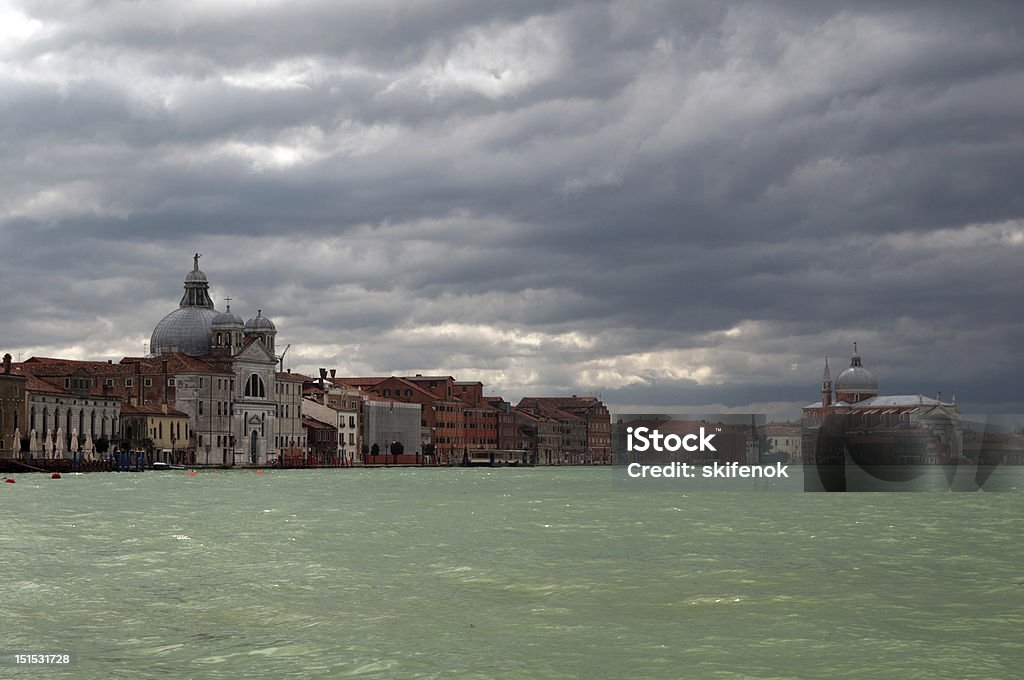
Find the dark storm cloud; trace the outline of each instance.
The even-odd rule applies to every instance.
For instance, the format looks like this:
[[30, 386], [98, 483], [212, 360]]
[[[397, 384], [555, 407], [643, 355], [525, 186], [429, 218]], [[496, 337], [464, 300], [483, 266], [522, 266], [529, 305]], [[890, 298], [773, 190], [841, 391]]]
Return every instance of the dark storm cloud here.
[[957, 392], [977, 405], [1013, 405], [1024, 373], [1017, 362], [1024, 326], [1017, 318], [1024, 236], [1024, 140], [1019, 130], [1024, 101], [1024, 11], [1018, 3], [850, 2], [449, 2], [178, 3], [20, 2], [0, 4], [0, 248], [5, 346], [15, 353], [109, 358], [141, 352], [157, 319], [176, 304], [192, 251], [200, 251], [219, 307], [228, 294], [243, 317], [263, 308], [277, 323], [294, 367], [309, 372], [325, 364], [349, 373], [440, 372], [483, 381], [511, 397], [540, 391], [597, 392], [619, 404], [759, 405], [781, 414], [814, 399], [824, 353], [845, 355], [855, 339], [885, 392]]

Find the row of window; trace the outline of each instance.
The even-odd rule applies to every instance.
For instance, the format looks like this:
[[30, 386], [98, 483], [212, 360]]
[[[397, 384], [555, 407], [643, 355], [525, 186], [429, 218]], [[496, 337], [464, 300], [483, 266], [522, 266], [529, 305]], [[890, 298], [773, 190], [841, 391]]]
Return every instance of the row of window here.
[[[94, 438], [98, 436], [108, 436], [108, 420], [110, 425], [109, 434], [114, 434], [115, 417], [112, 415], [108, 417], [106, 410], [102, 411], [99, 417], [99, 430], [97, 430], [97, 415], [96, 411], [91, 411], [89, 417], [89, 429], [85, 428], [85, 409], [79, 410], [77, 419], [73, 418], [72, 409], [68, 408], [65, 411], [65, 416], [63, 425], [69, 435], [74, 425], [74, 421], [77, 420], [77, 428], [80, 434], [90, 433]], [[44, 406], [42, 414], [42, 427], [39, 431], [44, 435], [49, 431], [51, 424], [55, 428], [61, 427], [60, 408], [55, 408], [52, 414], [54, 422], [50, 422], [51, 412]], [[30, 429], [37, 429], [37, 416], [36, 409], [34, 405], [30, 411]]]
[[[387, 388], [383, 390], [383, 397], [391, 397], [391, 390]], [[412, 397], [412, 390], [407, 388], [404, 392], [404, 396], [408, 397]], [[394, 392], [394, 396], [397, 397], [402, 396], [402, 391], [397, 388]]]
[[[172, 440], [182, 441], [182, 435], [181, 422], [169, 424], [168, 431]], [[155, 440], [162, 440], [164, 436], [164, 425], [161, 420], [157, 426], [151, 429], [151, 437]], [[188, 427], [186, 423], [185, 428], [185, 439], [188, 439]], [[129, 428], [129, 439], [131, 437]]]

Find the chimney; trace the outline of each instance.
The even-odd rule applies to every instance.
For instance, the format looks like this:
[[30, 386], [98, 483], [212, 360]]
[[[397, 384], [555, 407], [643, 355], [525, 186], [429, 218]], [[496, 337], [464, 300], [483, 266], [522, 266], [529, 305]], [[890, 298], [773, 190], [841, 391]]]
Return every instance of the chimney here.
[[107, 360], [108, 365], [112, 365], [112, 360], [110, 359]]
[[333, 367], [330, 371], [330, 376], [333, 382], [336, 376], [336, 369], [333, 369]]
[[321, 381], [325, 381], [327, 376], [327, 369], [322, 367], [320, 368], [319, 369], [319, 373], [321, 380]]
[[10, 354], [6, 353], [3, 357], [3, 372], [8, 375], [11, 374], [11, 366], [12, 358]]

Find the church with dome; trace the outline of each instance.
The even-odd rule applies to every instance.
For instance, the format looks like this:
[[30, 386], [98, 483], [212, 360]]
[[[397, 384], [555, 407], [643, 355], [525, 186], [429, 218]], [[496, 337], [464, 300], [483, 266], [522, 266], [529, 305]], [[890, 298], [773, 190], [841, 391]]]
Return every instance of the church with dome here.
[[209, 280], [198, 264], [201, 255], [197, 253], [184, 282], [184, 291], [178, 307], [158, 321], [151, 335], [149, 360], [187, 355], [189, 371], [168, 380], [173, 393], [175, 408], [189, 415], [195, 437], [196, 462], [210, 464], [241, 464], [266, 465], [289, 450], [305, 446], [301, 420], [301, 380], [277, 371], [279, 358], [275, 353], [277, 329], [274, 323], [259, 310], [247, 322], [231, 310], [229, 303], [222, 313], [216, 309], [209, 293]]
[[842, 371], [833, 383], [827, 357], [821, 381], [821, 400], [803, 407], [802, 434], [802, 448], [804, 463], [839, 462], [853, 449], [858, 449], [861, 459], [888, 464], [940, 464], [957, 456], [962, 448], [958, 438], [960, 417], [954, 396], [950, 402], [942, 401], [940, 394], [933, 398], [920, 394], [880, 395], [877, 381], [873, 374], [865, 367], [854, 343], [849, 367]]

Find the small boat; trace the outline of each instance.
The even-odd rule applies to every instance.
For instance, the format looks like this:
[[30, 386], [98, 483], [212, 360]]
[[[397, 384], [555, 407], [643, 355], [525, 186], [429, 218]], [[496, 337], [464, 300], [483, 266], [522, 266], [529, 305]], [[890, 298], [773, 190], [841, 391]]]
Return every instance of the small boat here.
[[185, 467], [172, 465], [168, 463], [160, 461], [152, 462], [151, 469], [156, 471], [171, 470], [182, 470], [186, 469]]
[[463, 466], [472, 467], [532, 467], [532, 464], [527, 463], [528, 458], [526, 450], [488, 450], [473, 450], [468, 452], [464, 459]]

